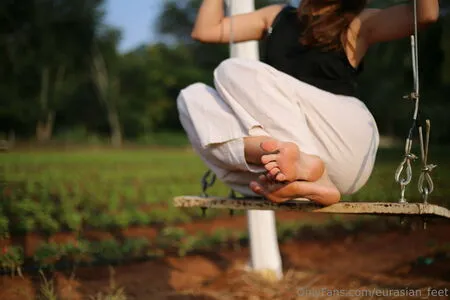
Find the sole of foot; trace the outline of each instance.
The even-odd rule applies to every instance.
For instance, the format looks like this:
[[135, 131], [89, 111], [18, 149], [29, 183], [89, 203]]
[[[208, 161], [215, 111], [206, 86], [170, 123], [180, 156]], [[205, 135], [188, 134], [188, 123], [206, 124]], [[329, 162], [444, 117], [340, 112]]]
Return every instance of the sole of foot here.
[[300, 180], [315, 181], [319, 179], [324, 172], [324, 163], [319, 157], [301, 152], [299, 148], [295, 143], [278, 141], [274, 139], [270, 139], [261, 143], [260, 147], [266, 154], [261, 157], [261, 161], [268, 172], [275, 180], [280, 182]]
[[280, 203], [299, 198], [305, 198], [323, 205], [330, 205], [339, 202], [341, 197], [340, 193], [333, 183], [325, 178], [322, 178], [315, 182], [299, 181], [295, 181], [284, 183], [280, 183], [272, 180], [270, 176], [265, 175], [261, 175], [258, 181], [253, 181], [249, 184], [252, 191], [262, 196], [275, 203]]

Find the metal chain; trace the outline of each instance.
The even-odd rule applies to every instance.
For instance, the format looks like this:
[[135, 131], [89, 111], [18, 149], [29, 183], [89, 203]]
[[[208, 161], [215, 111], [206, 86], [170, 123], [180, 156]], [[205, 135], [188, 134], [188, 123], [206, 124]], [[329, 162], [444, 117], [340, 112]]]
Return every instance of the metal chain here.
[[216, 180], [216, 176], [211, 170], [207, 170], [209, 171], [206, 171], [201, 180], [202, 192], [202, 197], [208, 197], [207, 193], [207, 189], [213, 186]]
[[[216, 180], [216, 175], [210, 170], [209, 170], [205, 172], [205, 173], [202, 177], [201, 182], [202, 190], [201, 197], [208, 197], [207, 190], [209, 188], [213, 186]], [[206, 215], [206, 207], [201, 207], [202, 213], [202, 217], [205, 217]]]

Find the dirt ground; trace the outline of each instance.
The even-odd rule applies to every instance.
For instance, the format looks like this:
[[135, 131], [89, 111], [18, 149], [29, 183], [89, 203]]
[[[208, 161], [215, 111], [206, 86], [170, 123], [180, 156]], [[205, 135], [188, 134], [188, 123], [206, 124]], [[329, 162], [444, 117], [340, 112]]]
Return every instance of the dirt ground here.
[[[61, 299], [123, 299], [119, 298], [89, 298], [101, 291], [105, 293], [112, 284], [112, 277], [116, 286], [123, 289], [127, 299], [165, 299], [176, 300], [199, 299], [220, 299], [350, 299], [450, 299], [450, 221], [438, 220], [428, 224], [426, 231], [419, 227], [419, 223], [412, 227], [383, 230], [372, 227], [349, 232], [331, 231], [325, 235], [305, 232], [297, 238], [280, 245], [283, 260], [284, 278], [280, 281], [272, 281], [270, 274], [261, 275], [246, 271], [246, 266], [249, 255], [249, 248], [195, 254], [184, 257], [171, 257], [114, 267], [112, 276], [109, 267], [80, 268], [71, 274], [53, 273], [54, 288]], [[26, 276], [22, 277], [0, 276], [0, 300], [33, 299], [42, 287], [42, 280]], [[196, 223], [188, 226], [189, 231], [198, 229], [223, 227], [246, 228], [246, 218], [241, 216]], [[320, 223], [327, 219], [320, 215], [296, 213], [277, 214], [278, 218], [306, 220]]]

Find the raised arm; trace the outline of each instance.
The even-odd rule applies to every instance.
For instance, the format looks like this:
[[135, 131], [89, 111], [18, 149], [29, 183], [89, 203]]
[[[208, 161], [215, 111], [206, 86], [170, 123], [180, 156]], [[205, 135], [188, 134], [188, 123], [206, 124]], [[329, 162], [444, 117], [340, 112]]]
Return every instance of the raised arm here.
[[[365, 43], [369, 46], [376, 43], [389, 41], [403, 38], [411, 35], [414, 31], [414, 8], [412, 0], [408, 4], [396, 5], [388, 8], [379, 10], [375, 9], [369, 9], [362, 13], [360, 17], [360, 32], [359, 36], [364, 39]], [[421, 29], [425, 27], [431, 23], [436, 22], [439, 16], [439, 0], [417, 0], [417, 5], [418, 11], [417, 15], [418, 21], [418, 28]]]
[[[197, 18], [191, 35], [193, 39], [208, 43], [229, 43], [231, 36], [231, 19], [224, 16], [224, 4], [222, 0], [204, 0], [199, 10]], [[240, 42], [252, 40], [258, 40], [262, 38], [264, 32], [272, 23], [277, 14], [281, 11], [283, 5], [270, 5], [250, 13], [242, 14], [233, 16], [232, 25], [233, 30], [232, 34], [234, 42]]]

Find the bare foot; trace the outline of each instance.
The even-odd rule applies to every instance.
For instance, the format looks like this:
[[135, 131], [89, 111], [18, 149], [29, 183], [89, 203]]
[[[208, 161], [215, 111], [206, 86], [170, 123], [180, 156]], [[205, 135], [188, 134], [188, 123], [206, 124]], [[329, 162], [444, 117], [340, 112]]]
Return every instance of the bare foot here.
[[264, 165], [269, 174], [273, 176], [275, 180], [282, 182], [299, 180], [314, 181], [318, 180], [322, 175], [324, 171], [324, 164], [319, 157], [307, 154], [301, 152], [296, 144], [291, 142], [281, 142], [274, 139], [270, 139], [261, 143], [261, 148], [267, 153], [261, 157], [261, 161]]
[[325, 176], [315, 182], [299, 181], [295, 181], [284, 183], [275, 182], [265, 175], [260, 175], [259, 182], [253, 181], [249, 184], [252, 191], [267, 198], [269, 200], [276, 203], [280, 203], [297, 198], [306, 198], [323, 205], [330, 205], [339, 202], [340, 198], [340, 193], [333, 183], [328, 179], [326, 173]]

